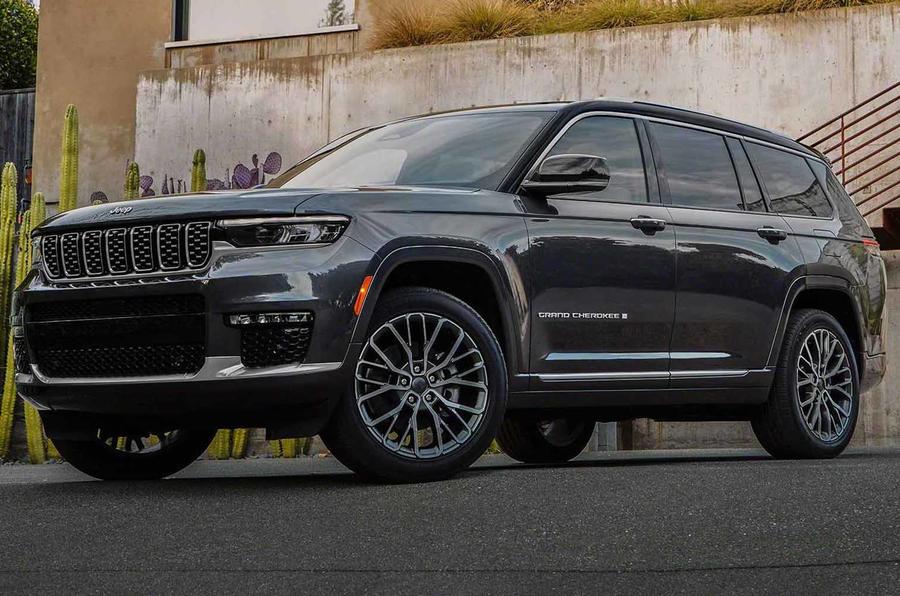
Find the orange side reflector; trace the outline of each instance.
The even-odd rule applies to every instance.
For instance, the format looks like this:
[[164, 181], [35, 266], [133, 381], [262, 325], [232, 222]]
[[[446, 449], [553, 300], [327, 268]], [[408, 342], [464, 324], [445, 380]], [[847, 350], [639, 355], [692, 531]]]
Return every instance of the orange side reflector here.
[[362, 310], [374, 277], [372, 275], [365, 277], [360, 287], [354, 307], [354, 312], [356, 316], [359, 316]]

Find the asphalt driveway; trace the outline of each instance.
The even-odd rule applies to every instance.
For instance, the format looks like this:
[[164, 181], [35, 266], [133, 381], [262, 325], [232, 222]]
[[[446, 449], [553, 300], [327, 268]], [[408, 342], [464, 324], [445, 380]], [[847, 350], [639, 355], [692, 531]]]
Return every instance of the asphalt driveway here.
[[854, 451], [834, 461], [778, 462], [748, 450], [602, 454], [559, 467], [525, 467], [500, 456], [486, 458], [474, 469], [448, 482], [407, 486], [363, 484], [330, 459], [200, 462], [170, 481], [123, 484], [88, 481], [66, 465], [0, 466], [0, 591], [4, 593], [86, 592], [105, 593], [276, 593], [485, 594], [634, 592], [681, 593], [897, 593], [900, 585], [900, 450]]

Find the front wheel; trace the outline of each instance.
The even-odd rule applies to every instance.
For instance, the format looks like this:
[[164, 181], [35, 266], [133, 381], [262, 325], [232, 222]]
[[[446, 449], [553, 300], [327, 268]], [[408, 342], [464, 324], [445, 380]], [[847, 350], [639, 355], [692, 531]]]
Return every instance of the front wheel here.
[[579, 455], [587, 445], [593, 434], [594, 422], [571, 418], [559, 418], [547, 420], [519, 419], [508, 419], [502, 424], [497, 440], [504, 453], [523, 463], [564, 463]]
[[96, 438], [86, 440], [54, 439], [53, 442], [62, 457], [75, 468], [88, 475], [103, 480], [154, 480], [170, 476], [191, 464], [208, 448], [215, 434], [216, 430], [185, 430], [157, 431], [121, 436], [99, 428], [92, 429], [90, 435]]
[[498, 342], [488, 325], [472, 308], [447, 293], [425, 288], [409, 288], [394, 291], [379, 301], [350, 386], [341, 400], [331, 421], [320, 436], [334, 456], [353, 471], [368, 478], [400, 482], [428, 481], [446, 478], [466, 468], [485, 452], [491, 442], [504, 415], [507, 395], [507, 376], [504, 359]]

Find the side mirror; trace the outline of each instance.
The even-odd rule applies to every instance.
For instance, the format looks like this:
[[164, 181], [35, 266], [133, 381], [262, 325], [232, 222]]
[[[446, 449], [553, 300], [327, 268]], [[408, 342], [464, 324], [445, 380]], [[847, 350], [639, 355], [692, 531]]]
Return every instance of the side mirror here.
[[550, 157], [544, 160], [533, 178], [523, 182], [522, 188], [531, 194], [544, 197], [556, 194], [580, 192], [602, 191], [607, 187], [610, 179], [609, 170], [605, 158], [596, 156], [579, 154], [564, 154]]

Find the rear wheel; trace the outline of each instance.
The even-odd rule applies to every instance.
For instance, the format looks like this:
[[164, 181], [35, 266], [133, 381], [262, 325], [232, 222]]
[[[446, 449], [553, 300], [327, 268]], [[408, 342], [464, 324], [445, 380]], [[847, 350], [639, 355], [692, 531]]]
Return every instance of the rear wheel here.
[[409, 288], [394, 291], [380, 300], [370, 326], [370, 332], [360, 354], [353, 381], [321, 436], [329, 450], [345, 465], [359, 474], [371, 478], [403, 482], [426, 481], [446, 478], [467, 467], [487, 450], [505, 411], [507, 384], [505, 364], [499, 344], [488, 325], [473, 309], [449, 294], [426, 288]]
[[99, 428], [91, 431], [91, 435], [97, 438], [84, 440], [54, 439], [53, 443], [64, 459], [79, 471], [102, 480], [152, 480], [167, 477], [190, 465], [208, 448], [215, 434], [215, 430], [184, 430], [156, 431], [122, 436]]
[[772, 455], [779, 458], [828, 458], [838, 456], [850, 442], [855, 428], [859, 409], [859, 376], [851, 342], [838, 322], [829, 314], [819, 310], [805, 309], [792, 314], [786, 330], [775, 380], [769, 400], [760, 410], [752, 422], [753, 429], [762, 446]]
[[519, 419], [507, 419], [501, 426], [497, 439], [504, 453], [515, 459], [524, 463], [560, 463], [567, 462], [581, 453], [587, 445], [593, 433], [594, 422], [570, 418], [558, 418], [549, 420]]

